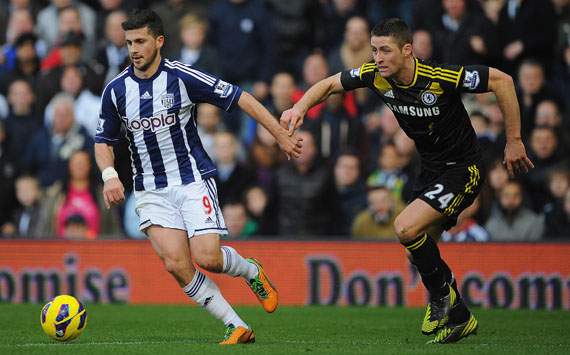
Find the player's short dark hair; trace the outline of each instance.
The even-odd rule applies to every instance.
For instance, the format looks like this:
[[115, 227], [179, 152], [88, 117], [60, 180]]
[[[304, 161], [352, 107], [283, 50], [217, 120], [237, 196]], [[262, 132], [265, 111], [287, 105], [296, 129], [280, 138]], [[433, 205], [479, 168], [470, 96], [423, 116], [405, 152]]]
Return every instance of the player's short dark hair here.
[[149, 9], [135, 9], [128, 14], [127, 20], [122, 23], [122, 27], [124, 31], [138, 29], [148, 27], [149, 31], [155, 38], [159, 36], [164, 36], [164, 28], [163, 23], [161, 19], [157, 13]]
[[371, 36], [389, 36], [395, 38], [400, 48], [407, 44], [412, 44], [413, 40], [413, 36], [411, 31], [406, 22], [399, 18], [390, 18], [374, 26], [371, 32]]

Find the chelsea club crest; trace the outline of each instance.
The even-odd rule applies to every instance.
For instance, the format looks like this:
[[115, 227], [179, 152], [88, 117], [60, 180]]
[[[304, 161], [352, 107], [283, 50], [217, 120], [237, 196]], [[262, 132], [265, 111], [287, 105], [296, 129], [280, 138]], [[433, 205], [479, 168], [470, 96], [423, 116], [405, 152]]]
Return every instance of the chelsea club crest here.
[[434, 104], [437, 100], [437, 96], [433, 93], [430, 91], [424, 91], [420, 96], [421, 101], [426, 105], [430, 106]]
[[164, 108], [165, 107], [167, 109], [171, 108], [174, 104], [174, 94], [167, 93], [169, 94], [163, 94], [161, 97], [161, 102]]

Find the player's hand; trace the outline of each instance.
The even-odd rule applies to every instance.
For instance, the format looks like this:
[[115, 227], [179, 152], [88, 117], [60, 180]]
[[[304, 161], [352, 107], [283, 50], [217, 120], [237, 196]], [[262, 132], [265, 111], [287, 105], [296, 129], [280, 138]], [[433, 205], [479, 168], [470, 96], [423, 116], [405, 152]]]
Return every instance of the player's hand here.
[[507, 141], [505, 149], [505, 157], [504, 162], [509, 175], [512, 179], [518, 173], [527, 173], [529, 169], [534, 168], [534, 164], [531, 161], [527, 156], [525, 148], [520, 138], [515, 140]]
[[280, 118], [280, 123], [282, 127], [288, 131], [288, 136], [292, 136], [297, 129], [302, 126], [304, 115], [301, 111], [294, 106], [292, 108], [287, 110], [283, 112]]
[[112, 178], [108, 180], [104, 183], [103, 193], [105, 205], [108, 210], [112, 205], [121, 203], [125, 200], [124, 189], [123, 185], [119, 179], [120, 178]]
[[294, 134], [293, 135], [289, 135], [288, 131], [282, 129], [276, 137], [277, 142], [282, 150], [284, 151], [288, 159], [291, 159], [291, 157], [297, 158], [300, 156], [302, 145], [302, 138], [301, 138]]

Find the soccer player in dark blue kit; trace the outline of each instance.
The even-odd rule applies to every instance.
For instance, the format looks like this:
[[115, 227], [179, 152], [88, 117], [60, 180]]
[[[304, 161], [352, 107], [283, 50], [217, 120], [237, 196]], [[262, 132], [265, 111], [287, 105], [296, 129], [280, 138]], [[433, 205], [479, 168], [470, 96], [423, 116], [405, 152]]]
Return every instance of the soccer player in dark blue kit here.
[[124, 125], [131, 153], [137, 214], [140, 218], [140, 229], [146, 233], [155, 251], [186, 294], [227, 326], [222, 344], [250, 343], [255, 341], [253, 330], [237, 314], [222, 295], [216, 284], [194, 266], [194, 262], [207, 271], [243, 277], [267, 312], [274, 312], [278, 305], [278, 294], [260, 264], [254, 259], [244, 259], [234, 248], [220, 245], [220, 236], [228, 232], [219, 206], [215, 181], [216, 167], [206, 153], [198, 135], [196, 121], [196, 103], [207, 102], [229, 111], [237, 107], [241, 108], [268, 130], [288, 156], [299, 157], [302, 139], [290, 135], [262, 105], [239, 87], [184, 64], [161, 57], [160, 52], [165, 40], [162, 22], [157, 14], [148, 9], [132, 12], [123, 24], [131, 64], [106, 86], [103, 93], [100, 116], [96, 134], [95, 155], [104, 183], [103, 195], [108, 208], [124, 199], [124, 188], [114, 168], [113, 145], [119, 141], [120, 128]]
[[473, 202], [481, 187], [483, 177], [480, 148], [460, 96], [462, 92], [480, 93], [493, 91], [505, 118], [507, 139], [504, 155], [504, 162], [510, 175], [520, 172], [526, 172], [533, 167], [521, 140], [519, 107], [512, 78], [499, 70], [481, 65], [445, 65], [422, 61], [412, 54], [412, 34], [405, 22], [399, 19], [389, 19], [374, 27], [371, 34], [372, 61], [356, 68], [338, 73], [319, 82], [309, 89], [300, 101], [281, 115], [281, 125], [292, 133], [301, 126], [304, 116], [309, 109], [332, 94], [364, 87], [370, 88], [392, 110], [405, 133], [414, 140], [421, 159], [421, 171], [414, 188], [414, 197], [407, 207], [399, 214], [394, 223], [396, 235], [407, 251], [411, 260], [416, 266], [429, 293], [429, 301], [421, 329], [424, 335], [436, 334], [431, 343], [451, 343], [475, 333], [478, 327], [477, 320], [462, 301], [452, 272], [440, 255], [437, 244], [442, 232], [456, 224], [457, 216]]

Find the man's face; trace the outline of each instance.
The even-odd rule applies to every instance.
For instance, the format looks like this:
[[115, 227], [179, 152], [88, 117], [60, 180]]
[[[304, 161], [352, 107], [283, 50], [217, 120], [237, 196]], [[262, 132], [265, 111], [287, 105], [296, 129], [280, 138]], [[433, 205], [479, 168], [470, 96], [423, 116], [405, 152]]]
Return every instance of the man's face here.
[[129, 30], [125, 31], [126, 41], [130, 59], [135, 68], [143, 72], [147, 70], [157, 57], [159, 50], [164, 43], [164, 36], [153, 37], [149, 31], [148, 27], [142, 27], [144, 28]]
[[347, 155], [343, 155], [338, 158], [336, 163], [334, 172], [335, 178], [337, 185], [344, 187], [345, 186], [349, 186], [353, 184], [358, 180], [359, 174], [359, 162], [357, 156]]
[[500, 203], [503, 208], [508, 211], [513, 211], [519, 208], [522, 204], [522, 194], [519, 184], [509, 183], [504, 186], [500, 193]]
[[371, 36], [371, 42], [372, 52], [374, 60], [379, 70], [380, 75], [386, 78], [391, 77], [397, 73], [404, 65], [405, 55], [405, 51], [409, 51], [411, 54], [411, 44], [406, 44], [401, 50], [395, 39], [390, 36]]
[[531, 148], [538, 158], [543, 159], [548, 158], [553, 155], [557, 147], [557, 139], [553, 132], [548, 129], [544, 129], [536, 128], [531, 135]]
[[525, 64], [520, 68], [519, 73], [519, 79], [520, 85], [524, 93], [532, 95], [538, 93], [542, 87], [544, 83], [544, 76], [542, 68], [540, 66], [528, 64]]

